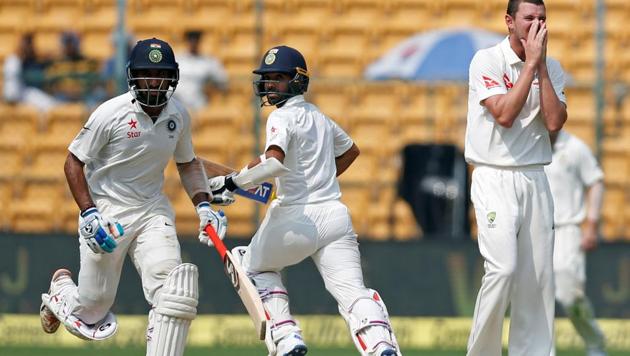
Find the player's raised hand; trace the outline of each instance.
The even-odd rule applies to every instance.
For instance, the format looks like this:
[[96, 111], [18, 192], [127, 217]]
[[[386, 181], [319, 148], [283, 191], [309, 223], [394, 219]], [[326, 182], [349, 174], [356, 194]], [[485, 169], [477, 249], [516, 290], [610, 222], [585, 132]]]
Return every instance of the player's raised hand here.
[[100, 254], [113, 252], [117, 245], [116, 238], [121, 237], [124, 233], [122, 226], [117, 222], [107, 218], [102, 217], [97, 208], [93, 207], [87, 209], [80, 214], [79, 234], [94, 253]]
[[520, 40], [525, 50], [526, 63], [528, 63], [533, 66], [537, 66], [541, 64], [545, 55], [546, 57], [547, 30], [545, 22], [535, 20], [530, 27], [527, 40], [522, 39]]
[[222, 210], [217, 212], [211, 209], [209, 202], [202, 202], [197, 205], [196, 209], [200, 219], [200, 233], [198, 238], [200, 242], [209, 246], [213, 246], [213, 243], [205, 231], [205, 227], [209, 224], [213, 227], [220, 239], [224, 239], [227, 228], [227, 219]]

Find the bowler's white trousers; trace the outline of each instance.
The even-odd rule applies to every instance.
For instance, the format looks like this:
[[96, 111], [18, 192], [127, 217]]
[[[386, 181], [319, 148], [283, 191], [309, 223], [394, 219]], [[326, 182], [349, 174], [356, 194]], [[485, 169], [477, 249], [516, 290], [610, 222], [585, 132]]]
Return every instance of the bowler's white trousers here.
[[553, 218], [553, 203], [547, 179], [542, 166], [523, 167], [506, 169], [493, 167], [479, 166], [473, 171], [471, 192], [478, 228], [478, 241], [480, 252], [484, 259], [485, 272], [476, 302], [472, 328], [468, 343], [468, 356], [501, 356], [502, 327], [506, 308], [510, 305], [511, 317], [508, 352], [509, 356], [548, 356], [552, 347], [554, 310], [553, 252], [554, 241]]
[[96, 204], [101, 214], [115, 218], [120, 222], [124, 229], [124, 236], [117, 240], [118, 245], [112, 253], [102, 254], [95, 254], [80, 238], [80, 267], [77, 292], [74, 293], [73, 314], [88, 324], [97, 322], [105, 316], [113, 304], [116, 294], [125, 257], [127, 253], [131, 258], [141, 278], [144, 295], [148, 303], [152, 304], [160, 290], [167, 276], [177, 265], [181, 264], [181, 252], [173, 221], [168, 216], [153, 213], [162, 209], [146, 209], [133, 211], [124, 215], [117, 214], [115, 209], [106, 200], [97, 200]]

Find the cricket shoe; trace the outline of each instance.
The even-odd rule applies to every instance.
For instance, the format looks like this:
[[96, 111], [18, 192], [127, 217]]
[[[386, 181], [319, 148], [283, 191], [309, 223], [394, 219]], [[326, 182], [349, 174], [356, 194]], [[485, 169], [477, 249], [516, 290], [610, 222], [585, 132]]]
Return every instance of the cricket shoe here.
[[[40, 305], [40, 320], [42, 328], [45, 332], [51, 334], [56, 332], [60, 325], [60, 322], [51, 310], [43, 303]], [[70, 271], [66, 269], [59, 269], [52, 275], [51, 283], [49, 288], [48, 295], [56, 297], [55, 295], [58, 291], [60, 286], [68, 284], [73, 284]]]
[[604, 350], [598, 349], [589, 349], [586, 354], [588, 355], [586, 356], [607, 356], [607, 354]]
[[382, 342], [377, 348], [375, 353], [374, 351], [374, 355], [383, 356], [397, 356], [399, 355], [397, 351], [390, 345], [388, 343]]
[[306, 355], [308, 350], [300, 334], [296, 332], [294, 332], [279, 340], [277, 347], [277, 354], [284, 356], [299, 356]]

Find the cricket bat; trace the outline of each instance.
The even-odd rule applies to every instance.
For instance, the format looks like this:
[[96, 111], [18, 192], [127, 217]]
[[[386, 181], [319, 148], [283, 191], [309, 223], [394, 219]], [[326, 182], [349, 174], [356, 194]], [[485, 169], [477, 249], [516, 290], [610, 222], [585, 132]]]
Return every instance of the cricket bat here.
[[224, 264], [224, 270], [231, 282], [252, 320], [257, 333], [260, 340], [266, 340], [266, 335], [268, 315], [264, 309], [261, 299], [256, 288], [247, 276], [244, 270], [227, 249], [223, 242], [219, 237], [213, 227], [209, 224], [204, 229], [212, 241]]
[[[258, 202], [264, 204], [268, 203], [272, 195], [273, 189], [273, 184], [265, 182], [249, 190], [238, 189], [234, 191], [234, 193], [244, 197]], [[197, 157], [202, 162], [208, 177], [213, 177], [221, 175], [227, 175], [237, 171], [229, 167]]]

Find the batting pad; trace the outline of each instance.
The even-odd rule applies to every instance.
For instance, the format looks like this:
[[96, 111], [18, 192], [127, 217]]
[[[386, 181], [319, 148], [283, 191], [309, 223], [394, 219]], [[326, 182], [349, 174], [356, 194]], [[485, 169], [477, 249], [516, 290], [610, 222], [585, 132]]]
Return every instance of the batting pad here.
[[149, 315], [149, 322], [147, 330], [147, 356], [183, 356], [188, 332], [192, 320], [196, 317], [198, 300], [198, 270], [195, 265], [188, 263], [179, 265], [170, 272], [165, 281], [161, 291]]

